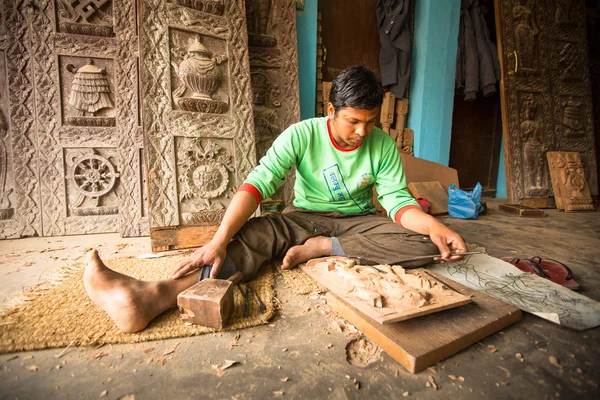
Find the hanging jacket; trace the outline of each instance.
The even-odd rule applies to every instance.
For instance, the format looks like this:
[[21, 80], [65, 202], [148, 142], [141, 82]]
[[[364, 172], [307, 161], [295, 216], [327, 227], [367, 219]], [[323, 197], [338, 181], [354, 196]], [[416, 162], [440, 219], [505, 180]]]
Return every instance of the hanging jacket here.
[[389, 86], [392, 93], [399, 98], [405, 98], [410, 79], [412, 43], [407, 19], [409, 12], [409, 0], [377, 0], [376, 13], [380, 42], [380, 52], [379, 56], [382, 84], [384, 86]]
[[496, 92], [496, 83], [500, 78], [500, 69], [496, 46], [491, 40], [489, 31], [484, 16], [484, 11], [477, 0], [461, 0], [461, 16], [458, 43], [456, 79], [456, 87], [464, 93], [465, 101], [475, 100], [477, 91], [481, 91], [484, 96], [489, 96]]

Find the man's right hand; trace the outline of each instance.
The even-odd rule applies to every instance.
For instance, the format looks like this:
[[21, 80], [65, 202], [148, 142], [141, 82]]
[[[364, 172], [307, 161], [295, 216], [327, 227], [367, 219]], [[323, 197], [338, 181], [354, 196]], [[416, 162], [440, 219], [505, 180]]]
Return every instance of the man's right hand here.
[[212, 265], [210, 277], [215, 278], [220, 271], [226, 257], [226, 245], [211, 242], [197, 249], [185, 260], [179, 263], [174, 271], [171, 273], [170, 278], [177, 279], [182, 277], [206, 265]]

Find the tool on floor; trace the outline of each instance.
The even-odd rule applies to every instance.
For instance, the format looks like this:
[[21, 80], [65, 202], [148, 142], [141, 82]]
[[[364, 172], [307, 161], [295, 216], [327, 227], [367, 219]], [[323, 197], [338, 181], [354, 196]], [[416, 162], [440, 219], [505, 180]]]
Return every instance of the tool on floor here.
[[[406, 259], [395, 261], [388, 264], [392, 265], [405, 263], [411, 261], [421, 260], [432, 259], [443, 256], [440, 253], [435, 255], [418, 256]], [[477, 251], [471, 251], [473, 252], [468, 252], [454, 253], [450, 255], [452, 256], [463, 256], [477, 254], [481, 254], [481, 252]]]
[[246, 285], [247, 289], [250, 290], [261, 312], [261, 313], [265, 313], [267, 311], [265, 306], [258, 296], [254, 290], [250, 285]]
[[177, 303], [181, 313], [181, 319], [186, 322], [219, 329], [223, 328], [228, 324], [234, 309], [234, 304], [233, 287], [241, 280], [242, 276], [241, 272], [237, 272], [227, 280], [215, 279], [205, 279], [195, 284], [178, 295], [177, 299]]
[[[248, 285], [244, 286], [240, 283], [239, 282], [238, 287], [244, 298], [244, 316], [245, 318], [249, 317], [249, 292], [247, 286]], [[243, 290], [242, 287], [246, 287]]]

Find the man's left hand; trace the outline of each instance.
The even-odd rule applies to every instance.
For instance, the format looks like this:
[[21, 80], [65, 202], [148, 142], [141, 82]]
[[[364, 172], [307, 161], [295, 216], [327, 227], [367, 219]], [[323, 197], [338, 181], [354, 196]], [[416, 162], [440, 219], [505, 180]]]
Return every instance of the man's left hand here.
[[439, 249], [442, 256], [434, 259], [437, 261], [458, 261], [462, 259], [462, 256], [452, 256], [453, 253], [461, 253], [467, 251], [467, 247], [461, 236], [441, 223], [433, 224], [430, 228], [429, 236], [435, 245], [436, 244]]

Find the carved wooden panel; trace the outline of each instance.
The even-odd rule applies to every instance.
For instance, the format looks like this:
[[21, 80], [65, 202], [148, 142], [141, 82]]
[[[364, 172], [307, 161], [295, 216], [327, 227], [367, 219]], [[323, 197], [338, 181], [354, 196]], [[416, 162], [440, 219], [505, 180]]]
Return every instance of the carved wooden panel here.
[[41, 211], [41, 204], [39, 196], [40, 185], [38, 172], [37, 139], [34, 123], [35, 117], [35, 107], [32, 83], [33, 79], [31, 50], [27, 45], [29, 38], [28, 14], [29, 10], [25, 1], [16, 2], [7, 0], [3, 2], [1, 52], [2, 74], [0, 78], [0, 108], [3, 114], [4, 123], [1, 133], [1, 139], [5, 152], [0, 161], [2, 176], [1, 199], [0, 238], [9, 238], [42, 235]]
[[[277, 136], [290, 125], [300, 120], [296, 23], [296, 0], [246, 0], [246, 14], [247, 20], [253, 107], [257, 160], [263, 157]], [[281, 190], [272, 197], [291, 203], [293, 195], [293, 186], [286, 182], [285, 190]]]
[[233, 187], [239, 187], [256, 163], [247, 36], [244, 0], [144, 0], [142, 4], [141, 47], [142, 95], [144, 99], [143, 118], [147, 152], [151, 234], [154, 250], [204, 244], [198, 235], [198, 243], [177, 241], [157, 243], [157, 236], [166, 233], [161, 227], [171, 227], [175, 230], [187, 226], [204, 226], [208, 232], [218, 225], [233, 194]]
[[4, 2], [5, 9], [12, 11], [8, 31], [8, 43], [14, 43], [18, 56], [6, 60], [9, 97], [8, 105], [13, 111], [8, 122], [12, 139], [12, 170], [16, 198], [12, 201], [18, 209], [24, 208], [25, 218], [17, 211], [14, 217], [22, 227], [13, 232], [7, 232], [8, 223], [2, 227], [4, 237], [39, 235], [49, 236], [86, 233], [119, 232], [124, 236], [139, 236], [148, 232], [147, 219], [143, 217], [142, 158], [143, 137], [139, 121], [137, 13], [135, 0], [40, 0], [33, 2]]
[[526, 1], [511, 0], [507, 1], [496, 1], [499, 48], [502, 66], [502, 103], [508, 189], [509, 198], [515, 203], [524, 199], [545, 198], [552, 196], [551, 181], [545, 155], [549, 151], [576, 151], [581, 153], [585, 168], [591, 172], [588, 176], [588, 183], [593, 195], [598, 193], [592, 117], [591, 91], [587, 59], [584, 2], [580, 0]]

